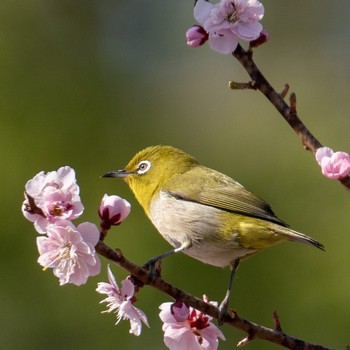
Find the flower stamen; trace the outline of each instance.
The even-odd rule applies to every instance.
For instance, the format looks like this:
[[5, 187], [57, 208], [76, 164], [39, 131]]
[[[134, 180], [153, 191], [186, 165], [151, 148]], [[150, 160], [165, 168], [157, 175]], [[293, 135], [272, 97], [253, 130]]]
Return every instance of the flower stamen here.
[[236, 23], [239, 19], [239, 15], [236, 9], [234, 2], [231, 2], [232, 8], [232, 12], [230, 13], [228, 13], [227, 20], [228, 22], [234, 24], [232, 23]]

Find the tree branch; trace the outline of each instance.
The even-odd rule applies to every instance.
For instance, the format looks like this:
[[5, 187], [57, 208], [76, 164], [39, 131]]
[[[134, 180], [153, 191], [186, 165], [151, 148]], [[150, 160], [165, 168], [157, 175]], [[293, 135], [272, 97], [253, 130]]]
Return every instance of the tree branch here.
[[[138, 280], [144, 284], [148, 284], [173, 298], [175, 300], [179, 300], [200, 311], [216, 319], [219, 319], [219, 308], [185, 292], [168, 283], [160, 277], [152, 277], [150, 272], [127, 259], [119, 249], [114, 250], [108, 246], [101, 240], [96, 246], [96, 251], [101, 255], [105, 257], [109, 260], [115, 263], [130, 273]], [[331, 348], [310, 343], [288, 335], [282, 331], [277, 313], [272, 314], [276, 330], [271, 329], [257, 324], [242, 318], [234, 311], [231, 311], [223, 317], [222, 322], [223, 322], [246, 333], [248, 336], [238, 343], [239, 347], [246, 344], [253, 339], [262, 339], [285, 347], [290, 349], [311, 350], [330, 350]]]
[[[250, 76], [252, 80], [249, 84], [255, 89], [259, 89], [273, 105], [283, 117], [296, 133], [299, 137], [305, 149], [311, 151], [314, 155], [318, 148], [322, 147], [322, 145], [303, 123], [299, 117], [296, 110], [296, 98], [295, 94], [291, 94], [290, 99], [290, 107], [283, 99], [286, 94], [286, 87], [282, 94], [280, 94], [275, 90], [263, 75], [255, 63], [252, 57], [252, 51], [248, 50], [249, 51], [244, 50], [242, 46], [238, 45], [236, 49], [232, 54], [239, 61]], [[350, 189], [350, 177], [349, 175], [339, 180], [341, 184]], [[230, 82], [230, 86], [235, 83]]]

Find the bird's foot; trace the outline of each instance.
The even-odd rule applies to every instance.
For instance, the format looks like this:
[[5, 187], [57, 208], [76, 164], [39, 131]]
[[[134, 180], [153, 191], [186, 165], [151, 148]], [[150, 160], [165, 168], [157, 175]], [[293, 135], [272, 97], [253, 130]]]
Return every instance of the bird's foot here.
[[148, 284], [150, 284], [158, 277], [160, 277], [161, 273], [161, 259], [160, 259], [157, 257], [155, 257], [146, 262], [143, 266], [143, 268], [147, 270], [149, 273]]
[[228, 303], [229, 299], [226, 295], [225, 297], [221, 303], [219, 307], [219, 311], [218, 324], [219, 326], [223, 325], [225, 317], [228, 316]]

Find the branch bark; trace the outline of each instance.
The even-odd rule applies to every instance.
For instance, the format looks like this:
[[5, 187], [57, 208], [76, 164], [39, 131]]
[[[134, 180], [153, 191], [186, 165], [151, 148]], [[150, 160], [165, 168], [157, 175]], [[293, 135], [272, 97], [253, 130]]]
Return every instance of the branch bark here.
[[[213, 305], [205, 302], [203, 300], [189, 294], [182, 290], [177, 288], [164, 280], [160, 277], [152, 277], [148, 271], [127, 259], [119, 249], [113, 249], [107, 246], [101, 239], [96, 247], [96, 251], [101, 255], [120, 266], [131, 274], [144, 284], [148, 284], [173, 298], [175, 301], [179, 300], [186, 303], [190, 306], [216, 319], [219, 319], [219, 309]], [[307, 350], [330, 350], [331, 348], [307, 342], [288, 335], [281, 330], [278, 317], [274, 314], [273, 318], [276, 325], [277, 318], [279, 326], [274, 330], [257, 324], [240, 317], [235, 311], [231, 311], [225, 315], [221, 321], [246, 333], [248, 336], [241, 341], [238, 345], [243, 345], [254, 339], [262, 339], [282, 346], [290, 349]]]

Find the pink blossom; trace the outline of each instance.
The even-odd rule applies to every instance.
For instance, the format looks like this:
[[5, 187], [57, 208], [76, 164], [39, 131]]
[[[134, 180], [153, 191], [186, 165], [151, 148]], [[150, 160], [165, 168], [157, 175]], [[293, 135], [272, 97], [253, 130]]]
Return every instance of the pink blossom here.
[[98, 211], [99, 216], [101, 219], [101, 226], [105, 229], [109, 230], [111, 226], [115, 225], [119, 225], [130, 213], [131, 207], [130, 203], [124, 199], [120, 197], [115, 195], [109, 196], [106, 193], [102, 199], [100, 207]]
[[68, 283], [72, 283], [78, 286], [85, 283], [89, 276], [97, 275], [100, 271], [100, 261], [95, 251], [95, 245], [98, 243], [100, 235], [98, 228], [94, 224], [87, 222], [83, 223], [76, 227], [69, 221], [58, 221], [54, 224], [47, 225], [47, 237], [43, 236], [37, 237], [37, 245], [40, 256], [37, 262], [45, 268], [53, 268], [54, 275], [58, 277], [61, 285]]
[[345, 152], [334, 152], [331, 148], [327, 147], [322, 147], [317, 150], [315, 156], [317, 161], [321, 167], [323, 175], [328, 178], [333, 179], [341, 179], [345, 177], [350, 174], [350, 155]]
[[161, 311], [159, 315], [163, 322], [164, 340], [167, 347], [171, 350], [216, 350], [218, 346], [218, 338], [225, 340], [223, 333], [211, 322], [211, 317], [196, 310], [191, 307], [187, 307], [184, 303], [179, 302], [173, 303], [167, 302], [169, 303], [163, 303], [160, 307]]
[[134, 285], [130, 280], [126, 279], [121, 282], [122, 286], [120, 290], [108, 265], [108, 275], [109, 283], [99, 282], [96, 291], [102, 294], [106, 294], [108, 297], [100, 302], [107, 302], [107, 308], [106, 312], [117, 312], [117, 320], [116, 324], [118, 324], [121, 319], [126, 319], [130, 320], [130, 332], [138, 337], [141, 333], [142, 327], [142, 322], [149, 327], [147, 318], [143, 311], [133, 306], [135, 289]]
[[73, 169], [68, 166], [59, 168], [57, 171], [53, 171], [46, 174], [43, 171], [39, 173], [32, 179], [28, 181], [25, 187], [25, 193], [32, 198], [35, 205], [41, 212], [40, 213], [33, 213], [30, 208], [28, 200], [25, 200], [22, 206], [22, 212], [27, 219], [33, 222], [36, 229], [39, 233], [45, 233], [49, 223], [53, 223], [58, 220], [71, 220], [75, 219], [81, 215], [84, 209], [79, 196], [79, 187], [76, 182], [75, 173]]
[[209, 33], [209, 44], [212, 49], [218, 52], [226, 54], [232, 53], [237, 48], [239, 38], [246, 41], [251, 41], [258, 38], [263, 27], [259, 22], [262, 18], [264, 14], [264, 7], [258, 0], [222, 0], [215, 5], [205, 0], [198, 0], [195, 5], [194, 10], [194, 17], [203, 27], [206, 32]]
[[196, 25], [193, 26], [187, 30], [186, 35], [187, 41], [187, 45], [194, 48], [198, 47], [204, 44], [208, 39], [208, 34], [204, 29], [203, 27]]

